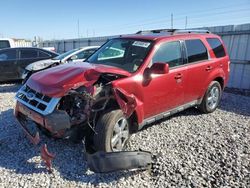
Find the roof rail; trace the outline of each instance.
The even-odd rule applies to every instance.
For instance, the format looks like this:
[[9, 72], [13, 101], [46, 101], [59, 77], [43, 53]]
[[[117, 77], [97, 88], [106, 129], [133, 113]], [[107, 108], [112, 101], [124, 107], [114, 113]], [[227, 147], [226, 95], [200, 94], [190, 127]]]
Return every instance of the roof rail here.
[[135, 33], [138, 34], [156, 34], [163, 33], [167, 33], [171, 34], [177, 30], [178, 29], [158, 29], [154, 30], [141, 30]]
[[171, 35], [177, 34], [188, 33], [212, 33], [208, 30], [200, 30], [196, 29], [198, 30], [182, 29], [157, 29], [155, 30], [142, 30], [135, 33], [138, 34], [156, 34], [165, 33]]
[[205, 29], [201, 30], [198, 29], [194, 30], [190, 29], [192, 30], [188, 29], [177, 29], [179, 30], [175, 30], [174, 33], [174, 34], [183, 33], [212, 33], [208, 30], [203, 30]]

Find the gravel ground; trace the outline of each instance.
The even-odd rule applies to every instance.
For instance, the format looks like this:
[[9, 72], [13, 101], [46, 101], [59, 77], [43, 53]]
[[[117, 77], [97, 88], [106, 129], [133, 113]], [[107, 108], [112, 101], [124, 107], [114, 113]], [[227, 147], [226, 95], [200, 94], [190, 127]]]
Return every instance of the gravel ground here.
[[250, 97], [232, 94], [228, 93], [224, 93], [221, 104], [218, 110], [211, 114], [201, 114], [195, 109], [189, 109], [172, 117], [156, 123], [152, 126], [147, 127], [138, 133], [132, 136], [129, 146], [130, 150], [141, 149], [150, 151], [157, 156], [157, 162], [153, 171], [149, 172], [127, 171], [116, 173], [96, 174], [88, 170], [84, 157], [82, 144], [74, 144], [64, 140], [53, 140], [42, 136], [43, 142], [47, 143], [50, 151], [57, 155], [54, 161], [54, 173], [49, 175], [41, 161], [39, 154], [39, 147], [31, 145], [18, 125], [13, 116], [14, 96], [19, 86], [12, 84], [0, 85], [0, 187], [102, 187], [108, 187], [112, 186], [119, 187], [250, 187]]

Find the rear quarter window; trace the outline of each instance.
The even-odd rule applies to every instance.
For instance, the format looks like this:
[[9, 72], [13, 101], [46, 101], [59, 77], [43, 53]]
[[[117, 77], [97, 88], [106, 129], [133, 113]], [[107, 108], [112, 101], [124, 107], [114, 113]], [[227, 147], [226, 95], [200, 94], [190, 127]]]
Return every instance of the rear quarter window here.
[[0, 49], [7, 48], [11, 47], [10, 46], [10, 44], [8, 40], [4, 40], [0, 41]]
[[208, 38], [206, 39], [213, 51], [216, 57], [218, 58], [226, 56], [225, 50], [220, 40], [216, 38]]
[[39, 51], [39, 57], [42, 58], [47, 58], [51, 57], [51, 55], [45, 52], [41, 51]]
[[38, 56], [38, 51], [37, 50], [29, 49], [24, 49], [20, 50], [20, 58], [23, 59], [31, 59], [39, 57]]
[[208, 55], [207, 50], [205, 46], [201, 40], [197, 39], [193, 39], [191, 40], [187, 40], [185, 41], [187, 53], [188, 59], [188, 63], [192, 63], [194, 62], [206, 60], [208, 59]]

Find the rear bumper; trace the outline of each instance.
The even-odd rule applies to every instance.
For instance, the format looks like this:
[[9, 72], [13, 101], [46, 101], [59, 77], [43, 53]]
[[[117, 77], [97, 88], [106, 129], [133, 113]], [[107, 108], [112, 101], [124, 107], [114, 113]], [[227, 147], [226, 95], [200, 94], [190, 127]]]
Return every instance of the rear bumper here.
[[24, 131], [28, 137], [32, 142], [32, 143], [37, 144], [39, 141], [39, 136], [38, 131], [35, 135], [30, 132], [28, 128], [29, 124], [27, 123], [27, 119], [29, 119], [33, 121], [37, 124], [49, 131], [53, 135], [56, 137], [63, 137], [64, 130], [71, 127], [70, 118], [66, 112], [58, 110], [55, 110], [50, 114], [46, 116], [41, 115], [38, 113], [30, 109], [21, 103], [17, 101], [16, 104], [15, 111], [14, 109], [14, 114]]

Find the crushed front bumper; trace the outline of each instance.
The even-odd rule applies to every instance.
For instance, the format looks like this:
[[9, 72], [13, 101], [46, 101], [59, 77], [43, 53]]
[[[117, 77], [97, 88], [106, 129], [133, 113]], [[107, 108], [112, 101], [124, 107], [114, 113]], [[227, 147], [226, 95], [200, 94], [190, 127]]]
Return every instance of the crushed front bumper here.
[[62, 132], [63, 134], [64, 130], [71, 127], [70, 118], [66, 112], [58, 110], [54, 110], [51, 114], [44, 116], [30, 109], [21, 103], [17, 101], [16, 104], [15, 111], [14, 109], [14, 114], [19, 122], [24, 131], [33, 144], [37, 144], [39, 141], [39, 133], [32, 134], [29, 130], [29, 126], [32, 126], [27, 123], [27, 119], [29, 119], [35, 122], [35, 123], [49, 131], [50, 133], [56, 137], [62, 137]]
[[[100, 151], [94, 153], [90, 152], [89, 154], [89, 148], [88, 143], [85, 147], [87, 163], [90, 169], [95, 172], [99, 173], [103, 173], [117, 171], [121, 170], [138, 169], [142, 170], [151, 169], [153, 162], [151, 152], [141, 151], [112, 152], [107, 153]], [[14, 113], [16, 117], [27, 136], [31, 141], [32, 143], [37, 144], [40, 142], [39, 133], [32, 134], [29, 129], [29, 125], [26, 120], [29, 119], [33, 121], [49, 131], [50, 132], [56, 135], [61, 135], [61, 131], [71, 127], [68, 115], [62, 111], [56, 110], [50, 114], [46, 116], [44, 116], [30, 109], [21, 103], [17, 101]], [[52, 172], [52, 161], [55, 157], [55, 155], [49, 152], [45, 143], [41, 148], [41, 158], [44, 162], [49, 172]]]

